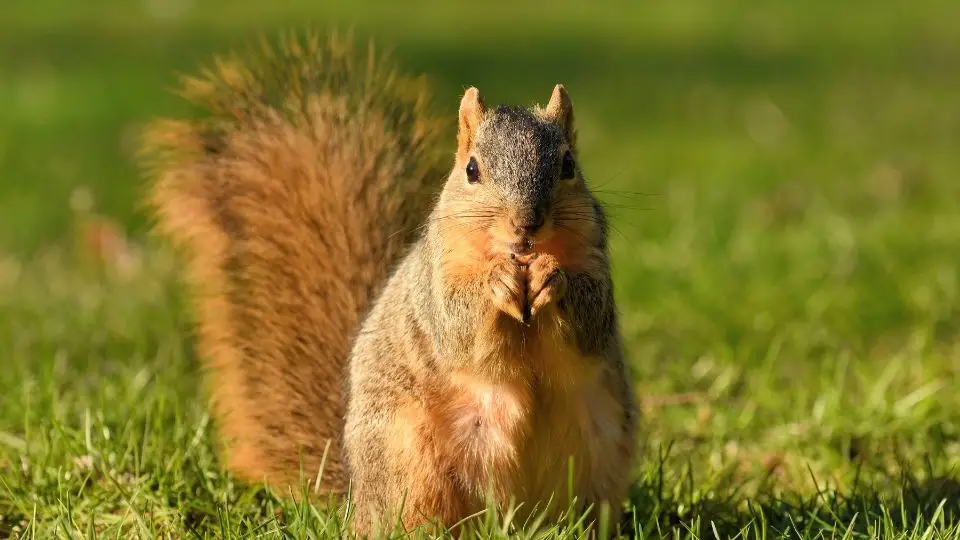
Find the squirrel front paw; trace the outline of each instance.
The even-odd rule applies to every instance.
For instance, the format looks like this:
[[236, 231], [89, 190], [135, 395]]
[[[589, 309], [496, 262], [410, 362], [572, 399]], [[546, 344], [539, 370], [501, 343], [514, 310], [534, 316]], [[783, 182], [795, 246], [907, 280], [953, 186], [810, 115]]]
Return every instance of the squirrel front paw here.
[[530, 308], [530, 318], [534, 317], [545, 307], [558, 301], [565, 295], [567, 287], [567, 280], [566, 275], [562, 270], [556, 257], [549, 254], [539, 254], [529, 262], [528, 268], [529, 280], [527, 295], [527, 301]]
[[505, 259], [492, 264], [489, 276], [489, 284], [492, 301], [496, 308], [519, 322], [524, 323], [528, 321], [527, 298], [527, 273], [525, 267], [514, 259]]

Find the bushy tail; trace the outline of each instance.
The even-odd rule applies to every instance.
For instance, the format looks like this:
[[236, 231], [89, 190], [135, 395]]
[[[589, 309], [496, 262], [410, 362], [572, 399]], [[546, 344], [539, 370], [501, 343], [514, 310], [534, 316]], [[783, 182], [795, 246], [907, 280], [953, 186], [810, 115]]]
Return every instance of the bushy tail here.
[[323, 491], [342, 491], [348, 478], [339, 451], [345, 405], [343, 383], [349, 346], [366, 309], [426, 214], [432, 196], [445, 174], [443, 120], [431, 112], [425, 81], [398, 74], [383, 55], [356, 49], [350, 36], [321, 40], [315, 37], [281, 39], [278, 47], [264, 43], [256, 53], [220, 59], [198, 77], [184, 77], [181, 94], [204, 111], [198, 120], [160, 120], [149, 126], [143, 151], [151, 184], [149, 200], [161, 233], [186, 249], [188, 282], [198, 318], [198, 353], [208, 369], [215, 413], [231, 471], [248, 482], [265, 480], [275, 487], [298, 485], [302, 472], [312, 479], [323, 465]]

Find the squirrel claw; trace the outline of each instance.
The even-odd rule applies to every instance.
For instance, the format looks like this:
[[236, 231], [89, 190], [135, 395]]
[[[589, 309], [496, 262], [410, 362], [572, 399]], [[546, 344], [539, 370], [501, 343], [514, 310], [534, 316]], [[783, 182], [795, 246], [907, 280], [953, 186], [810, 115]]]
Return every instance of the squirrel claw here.
[[526, 324], [529, 319], [529, 311], [526, 300], [527, 294], [526, 272], [524, 267], [518, 264], [513, 260], [507, 260], [494, 265], [490, 272], [489, 282], [492, 300], [497, 309], [519, 322]]
[[528, 304], [530, 308], [530, 318], [536, 316], [543, 308], [560, 300], [566, 292], [567, 281], [566, 276], [561, 269], [556, 258], [551, 256], [537, 257], [529, 266], [530, 282], [528, 292]]

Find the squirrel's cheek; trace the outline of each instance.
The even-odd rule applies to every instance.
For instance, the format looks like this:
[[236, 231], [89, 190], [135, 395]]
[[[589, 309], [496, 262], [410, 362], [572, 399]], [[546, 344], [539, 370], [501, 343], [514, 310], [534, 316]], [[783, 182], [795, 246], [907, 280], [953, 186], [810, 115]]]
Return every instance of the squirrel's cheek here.
[[583, 241], [571, 233], [564, 231], [557, 231], [547, 240], [536, 245], [534, 251], [538, 253], [553, 255], [557, 260], [561, 267], [569, 267], [577, 265], [578, 260], [582, 258], [583, 247], [581, 245]]
[[490, 234], [480, 231], [469, 235], [465, 238], [466, 242], [474, 252], [485, 258], [488, 257], [493, 249], [493, 240]]

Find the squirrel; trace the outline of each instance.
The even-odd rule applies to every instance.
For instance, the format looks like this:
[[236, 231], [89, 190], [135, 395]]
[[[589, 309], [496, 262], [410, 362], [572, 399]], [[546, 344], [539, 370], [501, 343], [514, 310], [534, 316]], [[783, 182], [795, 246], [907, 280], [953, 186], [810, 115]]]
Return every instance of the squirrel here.
[[476, 88], [465, 90], [459, 105], [455, 144], [446, 142], [445, 117], [436, 112], [426, 80], [402, 74], [373, 48], [359, 55], [351, 41], [334, 34], [328, 41], [289, 39], [258, 54], [221, 59], [201, 77], [185, 77], [180, 93], [209, 112], [195, 120], [155, 120], [144, 143], [151, 209], [159, 232], [184, 249], [188, 290], [196, 309], [198, 354], [207, 368], [215, 416], [229, 471], [242, 480], [290, 489], [321, 469], [320, 491], [352, 498], [354, 531], [374, 534], [399, 520], [406, 529], [433, 523], [448, 527], [485, 508], [487, 501], [541, 511], [551, 498], [575, 496], [581, 510], [607, 503], [615, 520], [627, 491], [639, 416], [622, 347], [608, 254], [606, 216], [586, 183], [578, 163], [572, 101], [563, 85], [556, 85], [546, 107], [487, 106]]

